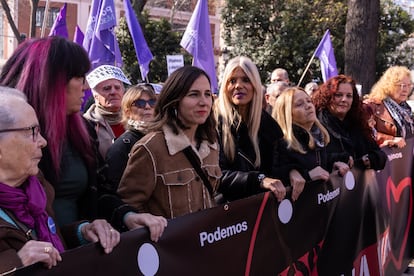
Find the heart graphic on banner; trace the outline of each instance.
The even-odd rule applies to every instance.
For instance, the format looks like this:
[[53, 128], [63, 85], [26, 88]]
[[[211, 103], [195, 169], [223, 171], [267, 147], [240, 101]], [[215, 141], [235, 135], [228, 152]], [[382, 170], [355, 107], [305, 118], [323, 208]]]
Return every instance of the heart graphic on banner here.
[[[395, 217], [399, 218], [406, 219], [405, 223], [405, 227], [403, 235], [394, 235], [394, 233], [401, 233], [401, 229], [402, 223], [398, 223], [397, 227], [393, 227], [393, 223], [391, 221], [389, 228], [390, 249], [389, 256], [392, 262], [393, 262], [397, 269], [401, 269], [402, 264], [405, 250], [406, 250], [408, 237], [411, 224], [412, 216], [412, 183], [411, 178], [407, 177], [401, 180], [396, 187], [393, 181], [390, 176], [387, 181], [386, 190], [386, 195], [388, 211], [392, 214], [399, 214]], [[396, 244], [400, 252], [394, 252], [392, 244]], [[407, 203], [404, 196], [408, 193], [409, 197], [409, 202]]]

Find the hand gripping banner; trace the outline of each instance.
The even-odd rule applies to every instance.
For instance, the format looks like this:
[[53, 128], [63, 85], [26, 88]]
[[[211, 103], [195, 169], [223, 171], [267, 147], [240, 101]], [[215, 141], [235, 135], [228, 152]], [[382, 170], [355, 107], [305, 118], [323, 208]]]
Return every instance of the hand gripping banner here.
[[413, 233], [412, 206], [412, 173], [413, 139], [408, 139], [405, 149], [383, 148], [388, 157], [386, 168], [379, 173], [372, 170], [360, 171], [354, 169], [342, 178], [334, 171], [327, 183], [315, 182], [307, 183], [303, 192], [297, 201], [293, 202], [289, 199], [279, 202], [268, 192], [174, 219], [170, 221], [161, 239], [156, 243], [151, 242], [146, 228], [122, 233], [120, 243], [111, 254], [105, 255], [98, 244], [91, 244], [62, 253], [63, 262], [49, 270], [38, 264], [16, 271], [16, 275], [219, 275], [388, 275], [402, 275], [413, 255], [412, 237]]

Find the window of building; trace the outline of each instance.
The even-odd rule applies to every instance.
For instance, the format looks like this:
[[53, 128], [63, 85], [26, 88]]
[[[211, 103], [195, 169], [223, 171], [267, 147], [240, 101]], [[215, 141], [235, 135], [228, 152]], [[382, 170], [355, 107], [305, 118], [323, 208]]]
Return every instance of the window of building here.
[[[61, 9], [52, 7], [53, 8], [49, 8], [48, 17], [46, 22], [46, 26], [47, 28], [51, 28], [53, 25], [55, 20], [59, 13], [60, 10]], [[45, 12], [45, 7], [38, 7], [37, 11], [36, 12], [36, 27], [42, 27], [43, 23], [43, 20]]]

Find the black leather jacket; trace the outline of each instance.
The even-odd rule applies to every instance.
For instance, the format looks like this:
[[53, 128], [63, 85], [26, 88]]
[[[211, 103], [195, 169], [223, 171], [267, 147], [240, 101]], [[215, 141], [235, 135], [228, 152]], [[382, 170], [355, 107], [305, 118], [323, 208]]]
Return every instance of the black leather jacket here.
[[232, 133], [235, 138], [236, 154], [235, 158], [232, 162], [226, 158], [223, 151], [222, 138], [222, 125], [219, 119], [219, 123], [220, 161], [220, 167], [223, 173], [219, 190], [224, 196], [226, 200], [234, 200], [260, 193], [266, 191], [260, 187], [260, 182], [257, 176], [262, 173], [268, 176], [271, 172], [273, 157], [273, 146], [283, 135], [282, 131], [276, 121], [267, 113], [263, 111], [261, 117], [260, 127], [258, 132], [259, 140], [259, 146], [261, 157], [261, 163], [260, 167], [254, 167], [254, 161], [256, 157], [253, 148], [252, 143], [248, 135], [247, 125], [242, 121], [238, 129], [232, 126]]

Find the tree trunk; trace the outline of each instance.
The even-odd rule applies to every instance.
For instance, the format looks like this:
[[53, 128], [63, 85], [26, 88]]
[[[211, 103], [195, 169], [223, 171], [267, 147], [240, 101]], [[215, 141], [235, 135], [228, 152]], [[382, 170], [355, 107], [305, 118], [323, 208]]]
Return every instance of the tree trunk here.
[[19, 44], [20, 43], [24, 40], [24, 39], [25, 38], [21, 37], [20, 33], [11, 15], [10, 9], [8, 5], [7, 0], [0, 0], [2, 7], [5, 13], [11, 28]]
[[142, 12], [145, 5], [147, 1], [148, 0], [132, 0], [131, 3], [131, 5], [135, 11], [140, 13]]
[[356, 82], [362, 85], [362, 94], [368, 93], [375, 82], [376, 69], [375, 64], [377, 43], [379, 27], [380, 1], [378, 0], [348, 0], [348, 11], [347, 15], [345, 41], [344, 45], [345, 63], [345, 74], [354, 78]]

